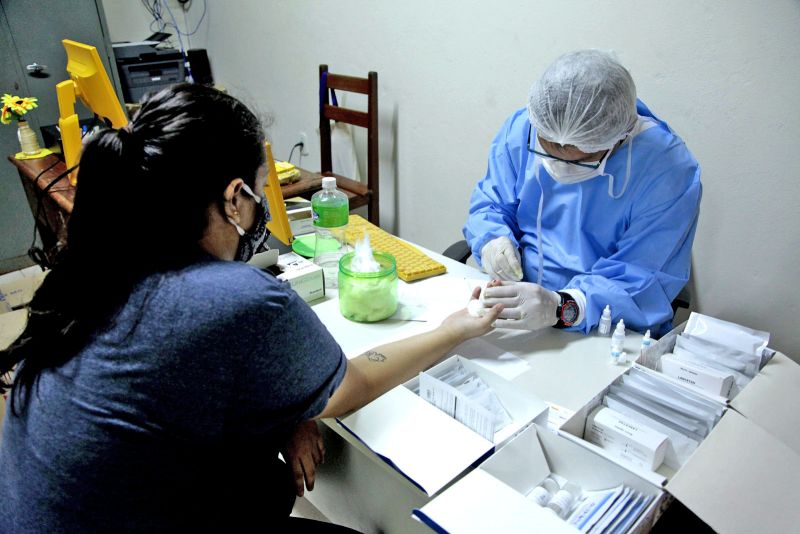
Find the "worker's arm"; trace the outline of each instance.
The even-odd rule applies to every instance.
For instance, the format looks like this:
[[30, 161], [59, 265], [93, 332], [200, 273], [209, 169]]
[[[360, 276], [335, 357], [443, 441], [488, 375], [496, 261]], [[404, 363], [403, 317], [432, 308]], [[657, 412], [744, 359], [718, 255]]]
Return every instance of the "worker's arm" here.
[[[395, 342], [376, 347], [349, 361], [343, 381], [330, 398], [325, 408], [318, 418], [337, 417], [345, 415], [360, 408], [391, 389], [403, 383], [434, 364], [441, 358], [463, 341], [489, 332], [502, 307], [498, 306], [493, 308], [483, 317], [472, 317], [464, 309], [450, 316], [435, 330]], [[473, 298], [479, 297], [479, 289], [475, 289]]]
[[481, 253], [485, 244], [499, 237], [508, 237], [515, 249], [519, 247], [519, 238], [521, 234], [517, 219], [517, 210], [519, 203], [518, 193], [525, 179], [524, 162], [519, 158], [526, 158], [528, 153], [524, 145], [528, 129], [525, 113], [521, 110], [508, 119], [495, 137], [490, 148], [486, 173], [476, 186], [470, 198], [469, 212], [463, 232], [477, 262], [483, 266]]

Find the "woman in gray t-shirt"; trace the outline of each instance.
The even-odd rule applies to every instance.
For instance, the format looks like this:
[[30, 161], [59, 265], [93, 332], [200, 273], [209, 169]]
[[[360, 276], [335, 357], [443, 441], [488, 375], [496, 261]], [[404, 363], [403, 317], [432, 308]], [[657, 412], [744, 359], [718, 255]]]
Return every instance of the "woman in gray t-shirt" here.
[[[313, 312], [286, 284], [244, 263], [264, 244], [269, 213], [262, 195], [266, 178], [262, 128], [254, 115], [235, 98], [201, 85], [176, 85], [146, 99], [127, 127], [99, 132], [84, 146], [75, 203], [68, 230], [68, 247], [34, 298], [26, 331], [9, 350], [0, 352], [0, 375], [16, 366], [0, 450], [0, 532], [162, 531], [189, 528], [204, 530], [259, 525], [285, 528], [296, 490], [313, 486], [314, 468], [323, 455], [313, 420], [352, 412], [435, 362], [458, 343], [489, 331], [500, 307], [479, 319], [459, 311], [431, 332], [377, 348], [349, 361]], [[281, 451], [291, 467], [278, 460]]]

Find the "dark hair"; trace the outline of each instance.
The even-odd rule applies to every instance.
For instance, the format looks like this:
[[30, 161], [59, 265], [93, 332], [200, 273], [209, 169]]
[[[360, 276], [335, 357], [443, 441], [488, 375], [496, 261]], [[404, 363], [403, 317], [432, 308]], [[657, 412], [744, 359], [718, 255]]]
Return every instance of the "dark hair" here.
[[[136, 283], [151, 274], [173, 270], [197, 261], [201, 253], [199, 242], [207, 227], [209, 206], [221, 205], [223, 192], [232, 179], [241, 178], [253, 188], [258, 168], [265, 162], [263, 128], [254, 114], [237, 99], [211, 88], [199, 85], [178, 84], [147, 97], [128, 125], [118, 130], [108, 129], [99, 132], [83, 147], [74, 206], [68, 225], [67, 247], [31, 302], [29, 320], [25, 332], [8, 350], [0, 352], [0, 376], [19, 364], [12, 399], [33, 386], [42, 369], [58, 366], [73, 357], [98, 330], [108, 326]], [[11, 385], [3, 381], [0, 388], [7, 390]]]

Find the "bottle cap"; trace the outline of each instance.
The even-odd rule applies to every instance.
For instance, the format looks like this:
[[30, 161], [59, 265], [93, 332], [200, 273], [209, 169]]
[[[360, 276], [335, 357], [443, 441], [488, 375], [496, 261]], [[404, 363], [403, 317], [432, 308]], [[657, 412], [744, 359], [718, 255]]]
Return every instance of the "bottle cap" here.
[[334, 177], [323, 177], [322, 180], [322, 187], [325, 189], [335, 188], [336, 186], [336, 178]]

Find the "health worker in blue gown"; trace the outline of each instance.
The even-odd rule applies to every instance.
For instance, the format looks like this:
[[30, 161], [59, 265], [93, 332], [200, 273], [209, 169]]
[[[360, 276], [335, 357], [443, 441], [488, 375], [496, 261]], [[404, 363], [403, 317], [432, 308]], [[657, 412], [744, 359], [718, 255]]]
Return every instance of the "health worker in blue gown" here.
[[582, 50], [559, 57], [531, 88], [527, 109], [518, 110], [507, 119], [491, 144], [486, 175], [477, 185], [471, 197], [469, 215], [463, 232], [475, 257], [485, 271], [503, 283], [485, 291], [485, 305], [505, 304], [498, 327], [534, 330], [552, 326], [588, 332], [597, 325], [606, 305], [610, 306], [614, 322], [622, 318], [628, 327], [661, 335], [671, 327], [672, 312], [671, 303], [688, 281], [702, 190], [699, 165], [680, 137], [638, 99], [631, 74], [612, 56], [599, 50]]

